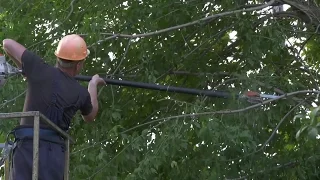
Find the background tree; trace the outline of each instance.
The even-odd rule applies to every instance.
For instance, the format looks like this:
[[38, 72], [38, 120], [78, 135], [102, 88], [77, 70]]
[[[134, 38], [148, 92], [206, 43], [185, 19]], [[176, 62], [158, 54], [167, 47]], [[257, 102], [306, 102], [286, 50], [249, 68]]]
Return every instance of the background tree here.
[[[211, 90], [221, 90], [233, 93], [242, 93], [248, 90], [270, 94], [283, 95], [279, 98], [258, 104], [253, 104], [245, 100], [211, 98], [108, 85], [99, 91], [100, 113], [95, 123], [84, 123], [79, 115], [74, 118], [70, 134], [75, 138], [76, 143], [72, 145], [70, 175], [71, 179], [241, 179], [249, 178], [258, 179], [313, 179], [319, 176], [318, 141], [315, 141], [318, 129], [317, 103], [319, 56], [318, 15], [320, 11], [317, 1], [288, 0], [274, 1], [214, 0], [209, 2], [200, 0], [159, 0], [103, 1], [89, 0], [68, 1], [56, 0], [10, 1], [0, 0], [1, 39], [12, 38], [23, 44], [43, 57], [48, 63], [53, 64], [55, 60], [53, 53], [59, 39], [66, 34], [75, 33], [83, 35], [92, 52], [86, 63], [84, 74], [91, 75], [98, 73], [102, 76], [110, 78]], [[21, 77], [13, 77], [5, 87], [0, 90], [1, 112], [11, 112], [22, 111], [26, 84]], [[7, 133], [18, 121], [1, 121], [2, 141]], [[278, 8], [283, 5], [283, 11]]]

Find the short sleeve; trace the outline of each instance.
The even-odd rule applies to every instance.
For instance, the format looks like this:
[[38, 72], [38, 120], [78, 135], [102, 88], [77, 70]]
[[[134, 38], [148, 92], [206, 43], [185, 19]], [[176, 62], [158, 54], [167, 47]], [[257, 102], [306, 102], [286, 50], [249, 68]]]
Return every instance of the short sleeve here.
[[84, 102], [80, 108], [81, 114], [84, 116], [89, 115], [91, 112], [93, 107], [91, 102], [91, 98], [89, 93], [87, 90], [85, 94], [84, 98], [85, 97], [83, 102]]
[[22, 55], [21, 59], [22, 67], [22, 74], [27, 77], [28, 80], [34, 80], [38, 78], [43, 77], [46, 73], [47, 75], [46, 71], [48, 68], [52, 68], [52, 67], [45, 63], [43, 59], [34, 53], [28, 50], [25, 50]]

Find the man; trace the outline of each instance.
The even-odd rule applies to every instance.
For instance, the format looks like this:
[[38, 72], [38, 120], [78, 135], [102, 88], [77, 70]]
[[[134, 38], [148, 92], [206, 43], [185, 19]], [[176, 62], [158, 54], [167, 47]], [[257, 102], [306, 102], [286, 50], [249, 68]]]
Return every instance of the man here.
[[[65, 36], [61, 39], [55, 52], [57, 59], [55, 67], [45, 64], [44, 60], [15, 41], [10, 39], [3, 40], [3, 47], [6, 53], [21, 70], [22, 68], [22, 74], [26, 77], [28, 85], [27, 93], [24, 106], [24, 111], [39, 111], [62, 129], [66, 131], [69, 129], [70, 121], [77, 111], [80, 110], [84, 120], [88, 122], [93, 122], [98, 112], [97, 89], [97, 85], [105, 85], [104, 80], [97, 75], [93, 76], [89, 84], [87, 89], [80, 85], [73, 77], [79, 73], [83, 67], [84, 61], [90, 52], [87, 48], [85, 41], [79, 36], [75, 34]], [[62, 138], [53, 131], [48, 128], [44, 123], [40, 123], [40, 129], [39, 156], [39, 179], [44, 180], [62, 180], [64, 173], [64, 146]], [[13, 130], [16, 143], [13, 153], [13, 158], [11, 174], [13, 180], [28, 180], [32, 178], [32, 171], [33, 143], [32, 139], [33, 133], [33, 118], [22, 118], [19, 126]]]

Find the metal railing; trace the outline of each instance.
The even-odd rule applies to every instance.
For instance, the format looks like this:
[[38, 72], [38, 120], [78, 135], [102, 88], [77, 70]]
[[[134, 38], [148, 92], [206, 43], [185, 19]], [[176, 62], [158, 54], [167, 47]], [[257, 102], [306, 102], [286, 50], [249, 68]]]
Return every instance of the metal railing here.
[[[66, 148], [65, 153], [65, 163], [64, 176], [64, 180], [69, 180], [69, 164], [70, 148], [69, 150], [70, 143], [74, 143], [73, 139], [65, 132], [52, 122], [46, 117], [38, 111], [31, 111], [27, 112], [20, 112], [4, 113], [0, 113], [0, 119], [18, 118], [29, 117], [34, 117], [33, 142], [33, 158], [32, 179], [34, 180], [38, 180], [38, 176], [39, 156], [39, 137], [40, 121], [43, 121], [61, 135], [64, 139]], [[8, 159], [6, 159], [5, 164], [5, 180], [9, 179], [10, 167], [9, 163], [10, 164]]]

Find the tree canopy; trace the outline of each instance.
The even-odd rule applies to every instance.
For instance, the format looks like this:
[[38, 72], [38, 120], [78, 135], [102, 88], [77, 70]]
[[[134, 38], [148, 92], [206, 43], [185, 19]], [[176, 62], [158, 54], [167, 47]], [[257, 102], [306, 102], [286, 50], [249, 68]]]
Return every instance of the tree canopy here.
[[[73, 33], [81, 34], [89, 46], [91, 53], [85, 64], [82, 74], [91, 75], [97, 74], [108, 78], [206, 90], [216, 90], [239, 94], [250, 91], [280, 96], [275, 99], [252, 102], [245, 98], [217, 98], [110, 85], [99, 89], [99, 114], [94, 123], [84, 123], [79, 113], [73, 119], [70, 134], [76, 141], [71, 147], [70, 179], [247, 179], [316, 179], [319, 175], [319, 143], [317, 139], [320, 119], [318, 115], [319, 71], [319, 22], [320, 9], [318, 0], [284, 0], [276, 1], [216, 0], [212, 1], [194, 0], [147, 0], [116, 1], [76, 0], [68, 1], [56, 0], [10, 1], [0, 0], [0, 37], [13, 39], [40, 55], [48, 63], [54, 66], [55, 60], [54, 51], [58, 42], [64, 35]], [[1, 112], [18, 112], [22, 110], [27, 85], [21, 76], [10, 77], [5, 86], [0, 90]], [[1, 121], [1, 141], [19, 121]], [[88, 82], [81, 82], [85, 87]]]

